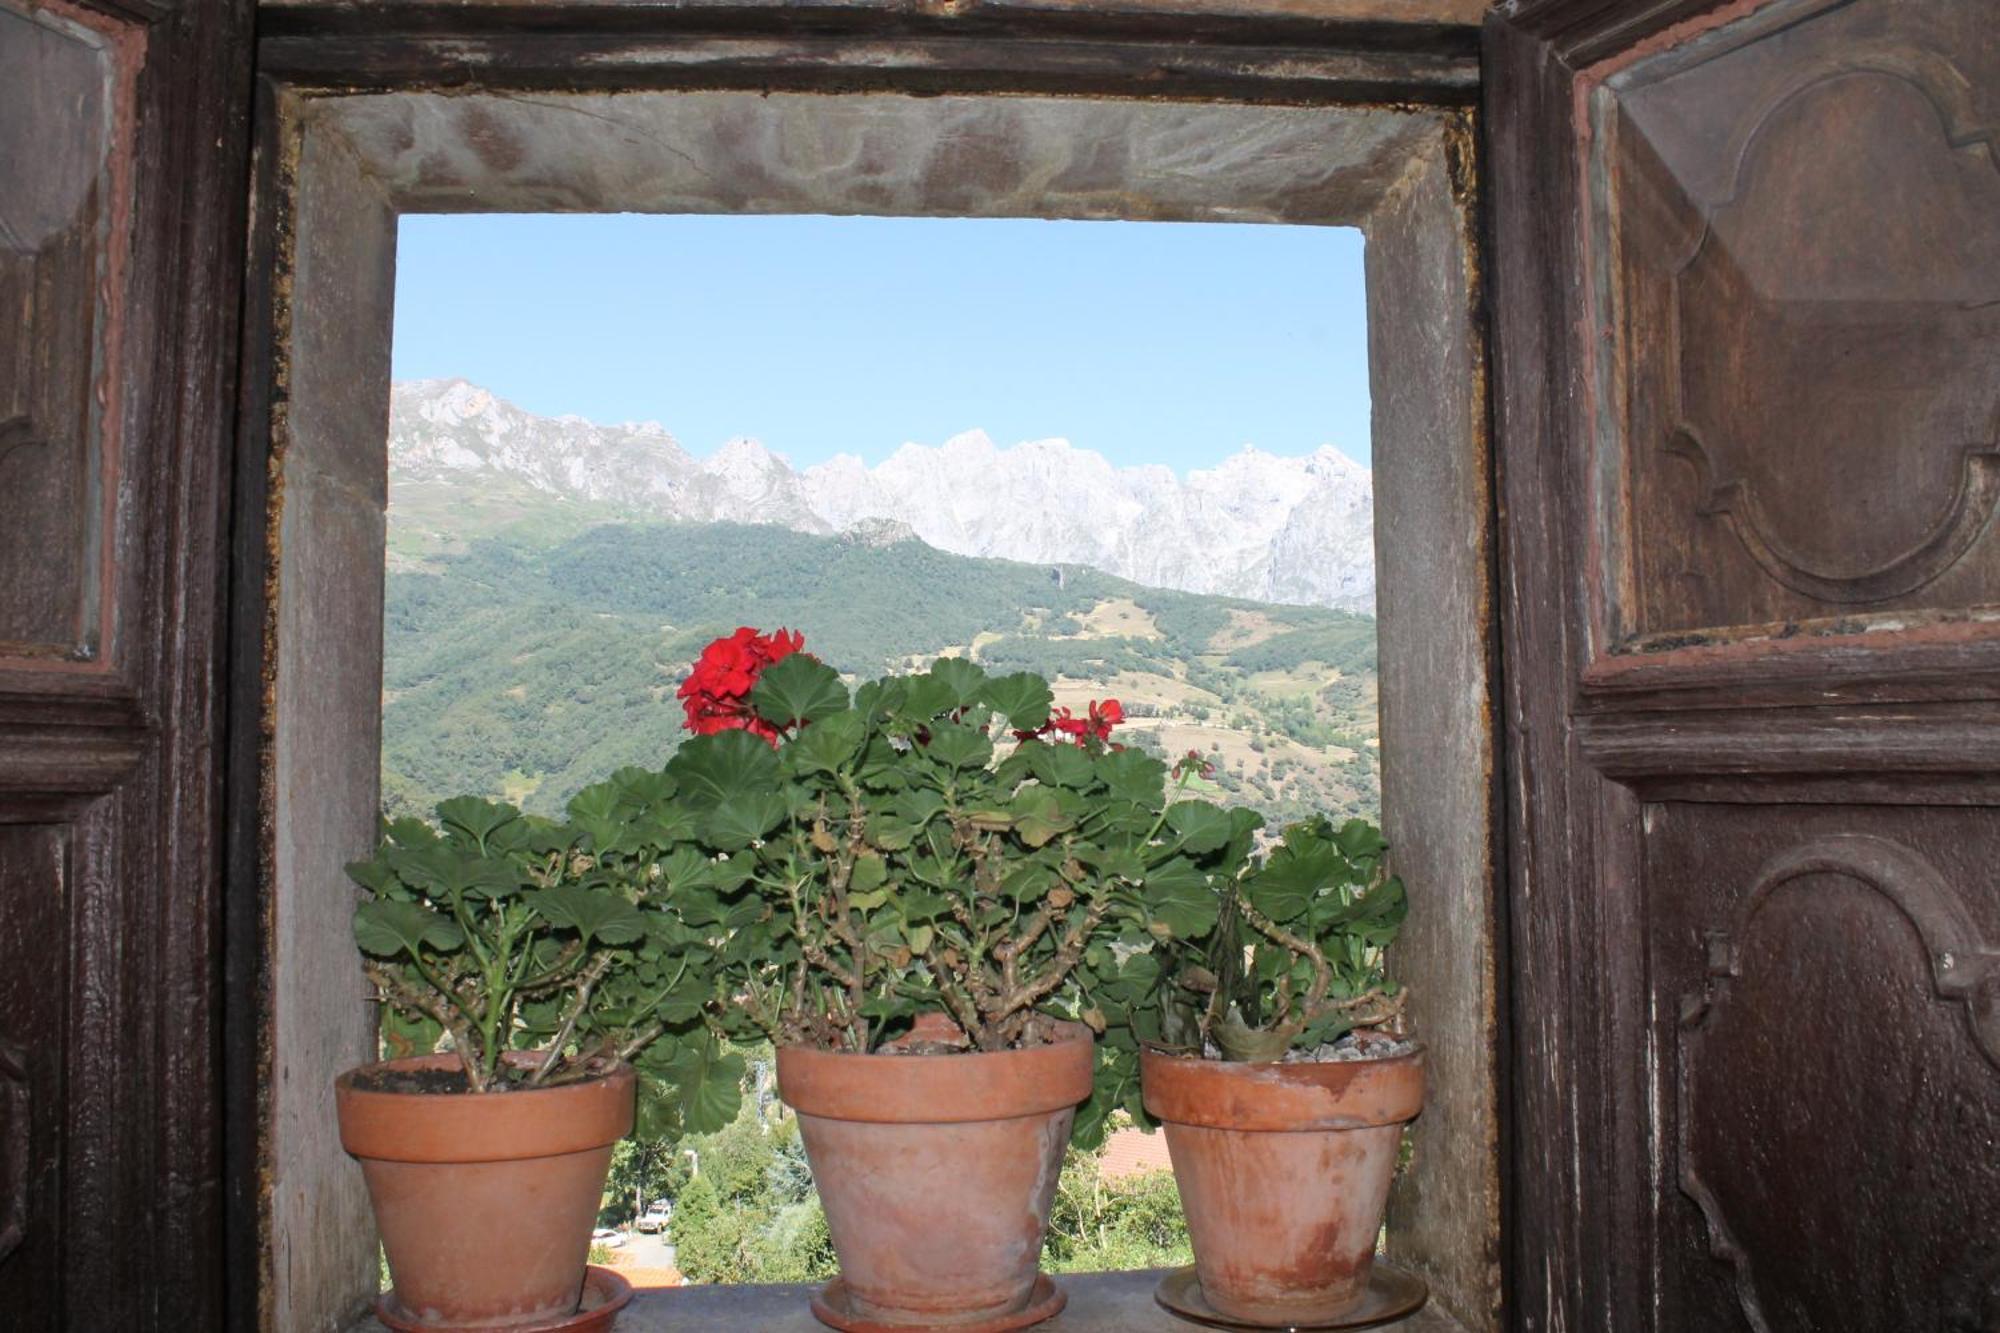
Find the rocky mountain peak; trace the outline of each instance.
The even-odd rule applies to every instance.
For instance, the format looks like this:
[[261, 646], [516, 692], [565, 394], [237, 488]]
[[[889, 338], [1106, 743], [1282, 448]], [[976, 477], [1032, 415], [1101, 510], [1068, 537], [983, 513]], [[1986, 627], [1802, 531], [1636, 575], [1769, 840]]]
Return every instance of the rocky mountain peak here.
[[603, 426], [573, 417], [537, 417], [462, 379], [399, 383], [392, 392], [391, 476], [473, 482], [480, 471], [509, 474], [553, 495], [610, 502], [646, 519], [770, 523], [810, 533], [842, 533], [875, 546], [917, 538], [947, 552], [1041, 563], [1089, 565], [1146, 585], [1269, 601], [1373, 610], [1372, 472], [1329, 445], [1303, 457], [1278, 456], [1251, 446], [1183, 477], [1160, 465], [1124, 468], [1058, 437], [999, 447], [984, 430], [966, 430], [935, 446], [906, 442], [878, 466], [846, 454], [800, 471], [753, 438], [733, 438], [707, 459], [693, 457], [658, 423]]
[[891, 519], [866, 519], [853, 524], [839, 533], [839, 540], [845, 544], [873, 548], [884, 548], [908, 542], [920, 540], [914, 530], [907, 524]]

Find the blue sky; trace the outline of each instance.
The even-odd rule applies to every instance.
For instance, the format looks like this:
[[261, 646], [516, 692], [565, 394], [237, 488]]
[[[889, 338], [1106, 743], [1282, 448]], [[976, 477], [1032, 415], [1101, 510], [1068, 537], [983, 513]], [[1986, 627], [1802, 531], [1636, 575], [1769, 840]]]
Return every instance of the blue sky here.
[[906, 440], [930, 443], [978, 426], [1002, 444], [1060, 435], [1121, 465], [1209, 466], [1248, 443], [1277, 454], [1302, 454], [1328, 442], [1367, 462], [1369, 439], [1361, 233], [1352, 229], [1244, 225], [738, 216], [408, 215], [401, 221], [393, 361], [397, 379], [465, 377], [538, 414], [574, 413], [596, 421], [659, 420], [697, 455], [749, 434], [803, 467], [844, 451], [876, 463]]

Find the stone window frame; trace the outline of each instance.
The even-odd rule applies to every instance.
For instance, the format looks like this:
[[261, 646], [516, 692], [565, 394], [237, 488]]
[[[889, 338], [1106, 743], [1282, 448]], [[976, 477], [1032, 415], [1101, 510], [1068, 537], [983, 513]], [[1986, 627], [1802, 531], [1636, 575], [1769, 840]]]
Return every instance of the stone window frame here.
[[337, 1327], [360, 1312], [378, 1275], [374, 1233], [358, 1172], [339, 1148], [330, 1101], [334, 1073], [373, 1054], [374, 1024], [348, 931], [353, 895], [340, 870], [376, 838], [389, 375], [397, 217], [408, 211], [819, 213], [1298, 223], [1359, 226], [1365, 233], [1376, 506], [1383, 822], [1415, 907], [1395, 964], [1413, 986], [1413, 1021], [1431, 1050], [1432, 1093], [1390, 1206], [1389, 1252], [1430, 1279], [1435, 1302], [1470, 1328], [1497, 1327], [1500, 1294], [1499, 774], [1494, 714], [1493, 520], [1473, 110], [1447, 103], [1160, 96], [1142, 81], [1081, 93], [993, 88], [943, 94], [876, 68], [866, 91], [767, 91], [733, 87], [572, 91], [330, 87], [268, 79], [262, 88], [239, 496], [264, 524], [237, 548], [262, 552], [262, 660], [250, 725], [261, 738], [254, 805], [232, 831], [258, 870], [254, 909], [237, 908], [258, 963], [237, 1082], [254, 1091], [255, 1122], [238, 1135], [256, 1194], [239, 1205], [257, 1254], [256, 1300], [268, 1327]]

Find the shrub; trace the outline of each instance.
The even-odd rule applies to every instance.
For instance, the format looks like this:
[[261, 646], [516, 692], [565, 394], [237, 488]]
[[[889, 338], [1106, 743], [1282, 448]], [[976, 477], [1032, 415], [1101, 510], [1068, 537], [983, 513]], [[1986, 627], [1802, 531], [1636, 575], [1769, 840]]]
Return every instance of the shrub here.
[[1045, 1267], [1054, 1272], [1090, 1272], [1177, 1266], [1193, 1261], [1177, 1191], [1171, 1172], [1160, 1171], [1109, 1181], [1101, 1175], [1101, 1151], [1072, 1149], [1067, 1155], [1055, 1199], [1044, 1254]]

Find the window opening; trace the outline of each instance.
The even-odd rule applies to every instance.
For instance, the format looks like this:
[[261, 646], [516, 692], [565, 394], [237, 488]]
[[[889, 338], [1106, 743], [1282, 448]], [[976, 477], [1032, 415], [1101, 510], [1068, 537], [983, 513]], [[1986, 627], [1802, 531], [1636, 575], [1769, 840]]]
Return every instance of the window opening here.
[[[630, 764], [659, 768], [686, 734], [674, 690], [704, 643], [741, 625], [802, 631], [807, 648], [851, 677], [920, 668], [942, 653], [1050, 677], [1062, 707], [1119, 701], [1118, 740], [1169, 758], [1200, 753], [1217, 797], [1287, 819], [1314, 812], [1379, 819], [1373, 499], [1362, 234], [1343, 227], [851, 217], [407, 215], [399, 223], [391, 408], [382, 703], [382, 803], [389, 816], [425, 815], [445, 796], [476, 793], [554, 815], [576, 790]], [[765, 1061], [752, 1058], [744, 1115], [720, 1135], [622, 1145], [601, 1219], [603, 1254], [641, 1284], [822, 1279], [834, 1265], [803, 1158]], [[1071, 1155], [1045, 1261], [1056, 1272], [1186, 1263], [1180, 1212], [1159, 1139], [1118, 1133], [1100, 1154]]]

